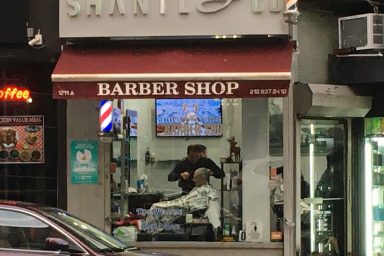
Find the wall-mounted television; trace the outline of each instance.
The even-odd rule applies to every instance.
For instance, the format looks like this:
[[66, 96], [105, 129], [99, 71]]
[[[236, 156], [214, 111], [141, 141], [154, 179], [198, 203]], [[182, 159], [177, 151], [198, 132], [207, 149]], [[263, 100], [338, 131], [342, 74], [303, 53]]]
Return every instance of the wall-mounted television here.
[[218, 137], [223, 135], [222, 118], [222, 105], [220, 99], [155, 99], [156, 115], [156, 135], [160, 137]]
[[130, 123], [130, 130], [129, 128], [130, 133], [130, 137], [137, 137], [138, 115], [137, 111], [128, 109], [126, 111], [126, 116], [129, 117]]

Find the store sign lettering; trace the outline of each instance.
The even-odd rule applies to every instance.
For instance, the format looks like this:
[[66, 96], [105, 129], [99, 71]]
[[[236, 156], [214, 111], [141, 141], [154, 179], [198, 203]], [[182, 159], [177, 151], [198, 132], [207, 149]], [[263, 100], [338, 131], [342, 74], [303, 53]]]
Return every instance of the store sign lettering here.
[[270, 97], [284, 97], [288, 95], [289, 84], [289, 80], [248, 80], [216, 81], [211, 81], [132, 81], [126, 82], [122, 81], [106, 82], [72, 82], [74, 83], [62, 82], [54, 83], [53, 88], [53, 98], [58, 99], [102, 99], [157, 98], [209, 98], [213, 97], [220, 98], [247, 98]]
[[30, 95], [30, 91], [28, 90], [20, 89], [16, 87], [10, 86], [2, 89], [0, 89], [0, 100], [9, 100], [9, 101], [25, 100], [29, 99]]
[[[122, 0], [66, 0], [66, 13], [71, 17], [77, 17], [84, 13], [88, 16], [96, 15], [97, 16], [102, 16], [104, 8], [107, 9], [109, 17], [115, 16], [126, 15], [129, 9], [130, 13], [136, 16], [140, 14], [143, 15], [150, 15], [150, 4], [154, 4], [159, 5], [158, 14], [165, 15], [167, 9], [171, 9], [169, 6], [168, 0], [159, 0], [155, 4], [155, 0], [132, 0], [128, 3]], [[195, 0], [195, 4], [190, 4], [191, 0], [177, 0], [177, 14], [184, 15], [188, 14], [194, 10], [204, 14], [210, 14], [219, 12], [229, 7], [239, 1], [245, 1], [243, 0]], [[267, 10], [270, 12], [279, 12], [283, 10], [284, 6], [282, 0], [248, 0], [250, 10], [255, 14], [260, 14]]]
[[[179, 87], [177, 83], [173, 82], [134, 82], [116, 83], [112, 84], [108, 83], [98, 83], [98, 96], [143, 96], [150, 95], [157, 96], [162, 95], [169, 96], [184, 95], [188, 96], [203, 95], [211, 95], [215, 96], [226, 95], [233, 95], [235, 90], [239, 89], [239, 83], [235, 82], [221, 82], [217, 81], [215, 82], [185, 82], [183, 86]], [[184, 92], [179, 92], [181, 87]]]

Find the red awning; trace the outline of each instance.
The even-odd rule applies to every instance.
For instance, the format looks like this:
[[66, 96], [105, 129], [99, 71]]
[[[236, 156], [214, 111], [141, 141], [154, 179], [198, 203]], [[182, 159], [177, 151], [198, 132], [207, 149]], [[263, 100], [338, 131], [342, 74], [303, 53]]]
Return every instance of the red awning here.
[[73, 47], [68, 47], [63, 51], [52, 75], [53, 87], [53, 97], [59, 99], [72, 99], [91, 98], [95, 99], [112, 98], [197, 98], [216, 97], [220, 98], [233, 97], [243, 98], [250, 97], [281, 97], [287, 95], [290, 79], [290, 73], [292, 50], [291, 44], [286, 41], [278, 42], [222, 44], [210, 44], [202, 43], [194, 45], [188, 44], [150, 46], [144, 45], [129, 47], [86, 49]]

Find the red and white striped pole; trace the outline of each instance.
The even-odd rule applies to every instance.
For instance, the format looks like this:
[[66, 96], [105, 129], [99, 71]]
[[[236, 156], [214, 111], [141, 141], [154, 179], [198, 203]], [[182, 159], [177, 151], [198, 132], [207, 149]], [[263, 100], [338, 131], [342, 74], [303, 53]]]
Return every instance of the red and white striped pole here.
[[113, 127], [112, 120], [112, 109], [113, 111], [112, 101], [110, 100], [104, 100], [100, 102], [100, 111], [99, 116], [100, 130], [104, 133], [108, 133], [112, 132]]

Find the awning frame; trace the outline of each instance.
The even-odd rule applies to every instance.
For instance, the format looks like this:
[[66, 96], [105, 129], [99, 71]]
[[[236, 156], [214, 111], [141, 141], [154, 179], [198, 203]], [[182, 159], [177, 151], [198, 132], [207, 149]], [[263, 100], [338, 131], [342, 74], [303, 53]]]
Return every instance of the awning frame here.
[[[87, 47], [76, 45], [71, 45], [64, 49], [51, 77], [53, 82], [53, 97], [59, 99], [77, 99], [86, 98], [101, 99], [106, 96], [100, 93], [101, 89], [107, 91], [106, 87], [111, 88], [111, 91], [125, 92], [117, 94], [111, 93], [110, 98], [120, 98], [195, 97], [245, 98], [264, 97], [282, 97], [287, 96], [291, 78], [292, 44], [287, 40], [268, 42], [246, 42], [240, 41], [228, 43], [194, 44], [156, 45], [139, 45], [127, 47], [122, 46], [114, 48], [110, 45], [104, 48]], [[142, 86], [155, 94], [143, 93]], [[167, 92], [163, 95], [159, 92], [173, 90], [174, 96]]]
[[251, 73], [247, 72], [240, 72], [236, 73], [172, 73], [160, 74], [162, 73], [132, 74], [127, 73], [125, 74], [52, 74], [52, 82], [86, 82], [109, 81], [135, 81], [139, 80], [152, 81], [170, 81], [168, 80], [186, 81], [190, 80], [203, 81], [208, 79], [211, 80], [291, 80], [291, 72], [255, 72]]

